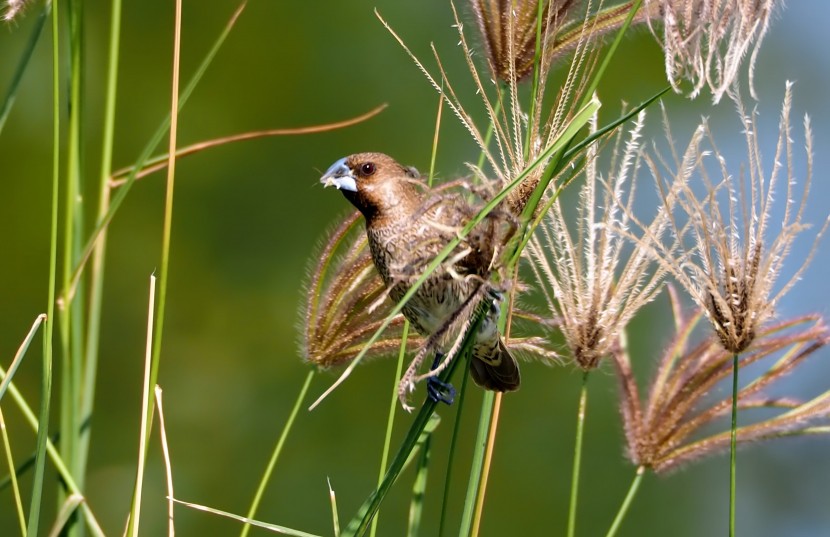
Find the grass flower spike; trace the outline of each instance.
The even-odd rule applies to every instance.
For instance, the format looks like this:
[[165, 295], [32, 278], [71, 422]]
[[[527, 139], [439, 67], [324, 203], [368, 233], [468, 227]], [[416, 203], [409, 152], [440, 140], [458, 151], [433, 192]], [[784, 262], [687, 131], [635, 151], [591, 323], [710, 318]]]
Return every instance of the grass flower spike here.
[[[625, 203], [628, 208], [633, 203], [634, 191], [632, 180], [640, 166], [642, 149], [640, 141], [645, 115], [641, 111], [624, 144], [622, 134], [618, 135], [607, 177], [597, 172], [597, 151], [595, 145], [590, 151], [579, 196], [578, 215], [569, 214], [566, 202], [556, 199], [544, 217], [540, 230], [528, 245], [529, 263], [551, 312], [559, 321], [559, 328], [577, 365], [586, 370], [596, 368], [600, 359], [618, 350], [620, 332], [639, 309], [654, 298], [665, 272], [659, 267], [652, 271], [653, 261], [647, 249], [637, 247], [629, 253], [624, 247], [625, 238], [614, 230], [629, 226], [629, 213], [620, 209], [615, 201], [621, 201], [628, 191]], [[654, 236], [662, 236], [670, 223], [665, 211], [659, 211], [649, 229]]]
[[[676, 91], [681, 92], [680, 82], [685, 79], [691, 81], [693, 85], [691, 96], [696, 97], [706, 85], [711, 89], [716, 104], [737, 80], [741, 63], [750, 50], [749, 73], [751, 88], [755, 62], [760, 45], [767, 31], [771, 14], [775, 6], [776, 0], [646, 0], [646, 9], [650, 15], [649, 24], [659, 21], [662, 27], [662, 45], [664, 49], [666, 75]], [[653, 25], [654, 34], [659, 35]]]
[[[803, 222], [805, 205], [809, 196], [812, 167], [812, 140], [809, 118], [805, 118], [805, 148], [807, 156], [807, 173], [802, 192], [798, 194], [793, 160], [794, 142], [790, 135], [790, 119], [792, 88], [788, 82], [779, 125], [779, 134], [773, 166], [769, 174], [765, 174], [756, 127], [757, 112], [746, 114], [740, 101], [736, 98], [746, 140], [749, 162], [737, 180], [727, 170], [725, 159], [717, 148], [706, 121], [700, 125], [686, 150], [682, 164], [678, 162], [668, 181], [679, 195], [663, 198], [667, 207], [679, 210], [689, 218], [681, 230], [675, 219], [677, 237], [690, 230], [696, 243], [684, 252], [678, 252], [673, 243], [670, 247], [654, 241], [661, 262], [704, 311], [725, 350], [737, 354], [747, 349], [764, 323], [772, 318], [777, 303], [799, 278], [815, 252], [817, 244], [827, 227], [827, 220], [818, 232], [810, 252], [788, 280], [775, 291], [775, 286], [797, 236], [809, 226]], [[783, 218], [780, 224], [775, 221], [775, 194], [782, 186], [784, 190]], [[702, 196], [689, 181], [697, 173], [703, 184]], [[662, 191], [667, 187], [660, 179], [658, 164], [651, 162], [652, 170]], [[712, 180], [711, 167], [721, 176], [718, 180]], [[657, 159], [666, 165], [665, 159], [658, 155]]]
[[[716, 339], [709, 337], [697, 344], [691, 344], [692, 335], [702, 316], [701, 310], [690, 317], [684, 317], [676, 295], [670, 287], [676, 330], [675, 338], [665, 350], [656, 367], [647, 397], [642, 399], [628, 356], [622, 353], [616, 354], [614, 358], [621, 389], [621, 409], [627, 444], [627, 454], [633, 463], [661, 473], [675, 469], [686, 463], [727, 450], [730, 444], [730, 430], [711, 433], [711, 426], [729, 414], [733, 398], [711, 399], [714, 388], [732, 374], [732, 355], [723, 349]], [[830, 332], [818, 316], [806, 316], [769, 325], [762, 329], [751, 349], [741, 359], [740, 368], [778, 356], [777, 360], [738, 392], [738, 407], [744, 415], [753, 409], [774, 409], [779, 411], [774, 415], [737, 428], [737, 440], [739, 444], [822, 431], [810, 428], [818, 424], [826, 425], [830, 419], [830, 392], [826, 392], [808, 401], [764, 394], [771, 386], [791, 372], [830, 340]], [[707, 431], [701, 438], [700, 431]]]

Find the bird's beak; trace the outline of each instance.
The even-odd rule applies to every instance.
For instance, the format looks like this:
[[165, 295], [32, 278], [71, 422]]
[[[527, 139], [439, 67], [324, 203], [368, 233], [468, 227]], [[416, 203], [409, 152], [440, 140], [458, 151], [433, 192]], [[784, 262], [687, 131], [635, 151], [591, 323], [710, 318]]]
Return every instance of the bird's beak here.
[[346, 164], [346, 158], [341, 158], [329, 167], [319, 181], [325, 186], [333, 186], [340, 190], [344, 190], [353, 192], [357, 192], [357, 188], [356, 179], [351, 169]]

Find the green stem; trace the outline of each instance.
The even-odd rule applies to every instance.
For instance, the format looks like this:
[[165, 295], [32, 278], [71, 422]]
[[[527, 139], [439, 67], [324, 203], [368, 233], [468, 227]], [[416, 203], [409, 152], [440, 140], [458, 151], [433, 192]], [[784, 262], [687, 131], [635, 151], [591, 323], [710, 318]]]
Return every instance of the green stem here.
[[[299, 393], [294, 405], [277, 443], [260, 482], [250, 507], [246, 515], [246, 519], [250, 520], [254, 518], [266, 487], [273, 473], [275, 466], [301, 406], [306, 396], [316, 370], [310, 370]], [[240, 534], [240, 537], [246, 537], [250, 530], [251, 524], [246, 522]]]
[[484, 466], [484, 462], [495, 398], [493, 391], [486, 391], [483, 397], [471, 467], [461, 525], [459, 536], [469, 536], [472, 532], [479, 494], [482, 493], [481, 485]]
[[[448, 456], [447, 469], [445, 473], [445, 478], [438, 535], [443, 537], [447, 512], [449, 493], [451, 482], [452, 471], [458, 441], [460, 437], [461, 421], [466, 392], [469, 378], [469, 371], [466, 371], [463, 377], [462, 383], [457, 404], [456, 417], [453, 430], [450, 448]], [[467, 359], [467, 370], [471, 362]]]
[[626, 515], [642, 481], [646, 468], [642, 465], [637, 468], [634, 479], [633, 479], [628, 492], [613, 522], [606, 535], [606, 537], [614, 537]]
[[738, 383], [739, 357], [737, 353], [733, 355], [732, 405], [731, 410], [731, 429], [730, 452], [730, 487], [729, 510], [729, 536], [734, 537], [735, 533], [736, 473], [737, 424], [738, 404]]
[[[394, 424], [395, 412], [398, 402], [398, 381], [402, 376], [404, 358], [406, 353], [406, 344], [410, 325], [408, 320], [404, 322], [396, 371], [392, 385], [392, 392], [382, 455], [377, 484], [378, 488], [382, 484], [388, 463], [388, 459], [391, 446], [391, 438]], [[379, 511], [372, 521], [370, 532], [371, 537], [376, 535], [379, 518]]]
[[589, 376], [589, 371], [584, 371], [583, 376], [578, 408], [577, 424], [574, 453], [571, 490], [570, 499], [567, 532], [567, 537], [574, 537], [575, 533], [578, 493], [580, 473], [582, 445], [587, 402], [587, 384]]
[[[364, 535], [380, 505], [402, 471], [411, 453], [420, 440], [421, 434], [428, 425], [438, 403], [428, 397], [418, 412], [399, 449], [389, 466], [382, 483], [364, 502], [355, 516], [350, 522], [343, 535], [349, 537]], [[468, 332], [457, 355], [439, 377], [442, 382], [449, 382], [461, 362], [465, 362], [472, 347], [474, 337], [486, 311], [482, 309], [477, 312]]]
[[32, 496], [27, 527], [27, 535], [38, 536], [39, 519], [42, 500], [43, 482], [47, 450], [52, 382], [52, 365], [54, 314], [57, 267], [58, 217], [60, 133], [60, 73], [58, 0], [53, 0], [52, 7], [53, 117], [53, 156], [51, 210], [50, 250], [47, 317], [44, 327], [44, 347], [42, 365], [40, 408], [37, 425], [36, 455], [32, 486]]
[[[102, 310], [106, 230], [104, 230], [93, 252], [87, 325], [83, 387], [80, 406], [80, 420], [85, 420], [91, 415], [94, 404], [95, 395]], [[110, 197], [109, 179], [113, 152], [115, 109], [117, 92], [118, 55], [120, 48], [121, 0], [112, 0], [108, 66], [103, 134], [103, 142], [98, 190], [99, 196], [97, 220], [102, 220], [109, 209]], [[78, 450], [79, 468], [86, 469], [89, 449], [90, 427], [81, 434]]]

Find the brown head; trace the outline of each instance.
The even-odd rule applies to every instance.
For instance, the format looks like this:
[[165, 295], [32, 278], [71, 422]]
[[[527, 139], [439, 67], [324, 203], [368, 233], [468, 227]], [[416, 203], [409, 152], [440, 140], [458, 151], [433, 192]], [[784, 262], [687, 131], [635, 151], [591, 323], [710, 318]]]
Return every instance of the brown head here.
[[403, 166], [387, 155], [380, 153], [358, 153], [338, 160], [327, 170], [320, 180], [326, 186], [335, 186], [365, 217], [369, 226], [381, 225], [385, 222], [409, 216], [418, 209], [421, 201], [421, 192], [418, 187], [418, 172], [413, 168]]

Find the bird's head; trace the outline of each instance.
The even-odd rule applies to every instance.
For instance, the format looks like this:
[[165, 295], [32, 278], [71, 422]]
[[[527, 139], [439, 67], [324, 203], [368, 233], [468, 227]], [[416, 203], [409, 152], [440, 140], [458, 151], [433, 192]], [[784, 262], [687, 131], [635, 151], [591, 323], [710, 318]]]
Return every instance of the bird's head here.
[[380, 153], [359, 153], [340, 159], [330, 166], [319, 181], [325, 186], [335, 186], [361, 212], [370, 224], [380, 219], [393, 218], [407, 216], [417, 209], [420, 202], [420, 192], [417, 186], [419, 174], [414, 168], [403, 166], [387, 155]]

